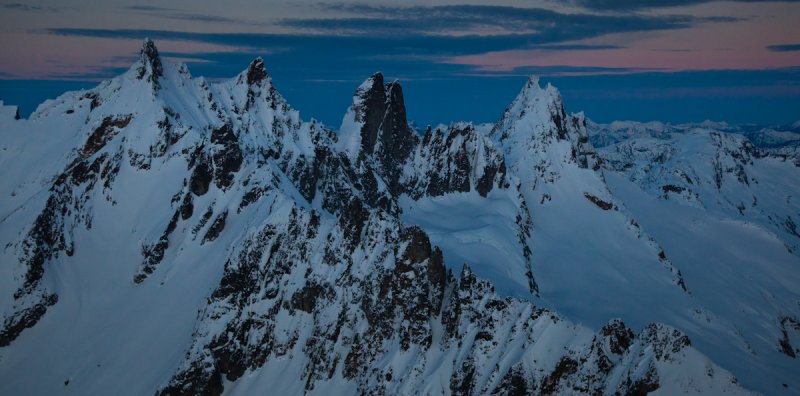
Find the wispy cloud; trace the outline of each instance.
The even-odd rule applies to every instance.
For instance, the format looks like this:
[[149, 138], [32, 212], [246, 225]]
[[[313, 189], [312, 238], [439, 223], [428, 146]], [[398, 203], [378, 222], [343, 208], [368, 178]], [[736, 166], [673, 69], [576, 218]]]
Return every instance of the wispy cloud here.
[[771, 45], [766, 48], [769, 50], [775, 52], [783, 52], [800, 51], [800, 43], [796, 44], [789, 44]]
[[240, 19], [232, 18], [216, 15], [180, 10], [175, 8], [155, 6], [145, 5], [134, 5], [125, 7], [126, 10], [145, 14], [158, 17], [176, 20], [181, 20], [211, 23], [225, 23], [248, 24], [250, 23]]
[[[605, 11], [631, 11], [660, 8], [689, 6], [712, 2], [720, 0], [572, 0], [573, 4], [592, 10]], [[728, 1], [745, 3], [746, 2], [754, 3], [763, 2], [786, 2], [788, 3], [800, 1], [800, 0], [728, 0]]]
[[32, 4], [16, 3], [4, 3], [0, 4], [0, 8], [8, 10], [12, 10], [28, 12], [55, 12], [56, 10], [55, 8]]
[[[246, 57], [269, 54], [270, 67], [277, 70], [306, 71], [310, 78], [340, 79], [344, 69], [360, 73], [370, 73], [391, 59], [391, 65], [398, 71], [421, 78], [436, 78], [449, 74], [470, 74], [481, 68], [475, 63], [454, 61], [460, 57], [516, 50], [534, 50], [538, 55], [553, 52], [597, 54], [601, 51], [621, 50], [626, 47], [602, 42], [602, 37], [610, 34], [648, 32], [689, 28], [703, 23], [736, 20], [729, 18], [671, 15], [564, 13], [552, 9], [503, 6], [452, 5], [446, 6], [387, 6], [360, 4], [319, 4], [321, 18], [285, 18], [277, 20], [277, 27], [290, 33], [216, 33], [142, 29], [108, 29], [62, 28], [47, 29], [45, 33], [69, 36], [128, 39], [152, 38], [156, 40], [187, 41], [226, 47], [230, 50], [223, 55], [212, 53], [182, 54], [180, 58], [190, 63], [202, 63], [203, 72], [210, 77], [228, 76], [239, 71], [240, 59], [245, 65], [250, 61]], [[210, 16], [169, 7], [146, 5], [129, 6], [128, 10], [166, 18], [214, 22], [234, 22], [227, 17]], [[552, 72], [575, 73], [623, 72], [623, 71], [597, 70], [563, 70]], [[512, 67], [507, 67], [504, 72], [516, 73]]]
[[48, 30], [48, 33], [72, 36], [129, 39], [139, 39], [149, 37], [155, 40], [196, 41], [229, 47], [232, 51], [184, 53], [161, 51], [163, 57], [178, 57], [191, 64], [191, 72], [211, 78], [231, 77], [239, 73], [257, 56], [262, 56], [266, 59], [270, 72], [282, 75], [284, 79], [304, 79], [337, 80], [358, 79], [371, 74], [377, 70], [382, 70], [389, 75], [407, 78], [443, 78], [477, 73], [477, 69], [469, 65], [442, 62], [445, 56], [476, 54], [499, 49], [510, 49], [528, 45], [528, 40], [523, 36], [514, 35], [496, 36], [465, 36], [407, 37], [403, 38], [379, 37], [257, 34], [221, 34], [150, 30], [119, 30], [65, 29]]
[[156, 12], [171, 11], [175, 11], [175, 9], [171, 8], [155, 6], [145, 5], [134, 5], [125, 7], [125, 9], [133, 11]]
[[[399, 2], [344, 4], [303, 5], [298, 8], [257, 15], [238, 12], [213, 13], [192, 2], [174, 3], [165, 1], [136, 5], [130, 0], [100, 14], [130, 17], [125, 26], [157, 26], [157, 29], [91, 29], [99, 23], [91, 18], [76, 18], [73, 25], [62, 19], [55, 25], [21, 23], [23, 19], [40, 18], [48, 4], [62, 4], [43, 0], [40, 6], [23, 0], [0, 5], [0, 13], [20, 17], [20, 26], [59, 27], [31, 32], [41, 47], [28, 46], [30, 54], [45, 54], [63, 43], [92, 53], [94, 57], [47, 56], [59, 62], [43, 70], [53, 70], [48, 78], [95, 80], [115, 75], [137, 59], [135, 41], [149, 36], [162, 45], [162, 57], [189, 62], [192, 74], [213, 79], [229, 78], [244, 70], [253, 58], [262, 55], [281, 92], [302, 110], [336, 124], [341, 120], [341, 112], [349, 105], [354, 85], [377, 70], [406, 81], [409, 114], [425, 123], [464, 118], [492, 122], [524, 83], [524, 75], [535, 73], [557, 82], [575, 110], [584, 109], [618, 118], [627, 118], [623, 111], [681, 122], [693, 110], [707, 117], [726, 119], [753, 115], [772, 120], [794, 113], [800, 100], [799, 71], [726, 72], [716, 71], [706, 73], [666, 72], [662, 69], [769, 67], [791, 63], [788, 51], [800, 51], [800, 43], [773, 35], [754, 37], [740, 48], [735, 39], [715, 41], [724, 32], [763, 26], [771, 15], [755, 13], [747, 23], [735, 24], [741, 19], [707, 16], [714, 9], [727, 16], [726, 3], [707, 5], [705, 15], [677, 15], [676, 7], [707, 3], [712, 0], [566, 0], [573, 6], [568, 13], [559, 7], [548, 8], [555, 1], [533, 2], [512, 1], [517, 6], [473, 5], [422, 6]], [[675, 94], [656, 98], [636, 96], [609, 101], [609, 92], [641, 92], [642, 88], [655, 95]], [[733, 47], [743, 55], [708, 63], [723, 56], [709, 49], [717, 45]], [[14, 80], [8, 71], [25, 75], [24, 67], [0, 71], [0, 89]], [[703, 97], [693, 102], [685, 100], [693, 90], [721, 95], [713, 101]], [[253, 21], [266, 21], [258, 30], [236, 27]], [[113, 50], [88, 48], [92, 41], [101, 41]], [[772, 18], [779, 23], [791, 23], [791, 15]], [[258, 31], [264, 33], [209, 33], [219, 31]], [[27, 84], [18, 84], [18, 92], [32, 92]], [[694, 28], [690, 41], [682, 29]], [[584, 92], [584, 108], [575, 92]], [[113, 40], [82, 40], [86, 37], [118, 39]], [[43, 38], [41, 33], [68, 36]], [[734, 99], [746, 93], [751, 100]], [[708, 110], [719, 103], [718, 114]], [[111, 51], [103, 63], [102, 51]]]
[[543, 45], [535, 46], [535, 48], [544, 50], [559, 51], [584, 51], [605, 50], [609, 50], [622, 49], [626, 48], [625, 46], [615, 45], [608, 45], [600, 44], [596, 45], [592, 44], [549, 44], [547, 45]]
[[[595, 67], [591, 66], [580, 66], [557, 65], [553, 66], [527, 66], [517, 67], [508, 72], [499, 75], [510, 75], [527, 76], [533, 74], [541, 76], [567, 76], [590, 75], [602, 75], [628, 73], [633, 73], [650, 72], [655, 71], [650, 69], [626, 68]], [[496, 72], [476, 72], [475, 75], [491, 75]]]
[[729, 22], [737, 19], [722, 17], [698, 17], [686, 15], [639, 15], [565, 13], [543, 8], [528, 8], [505, 6], [463, 5], [394, 7], [360, 4], [321, 5], [327, 11], [334, 11], [348, 15], [343, 17], [307, 18], [295, 18], [278, 21], [282, 26], [315, 33], [346, 35], [393, 35], [406, 36], [410, 35], [499, 34], [523, 34], [533, 43], [553, 43], [591, 38], [613, 33], [637, 32], [688, 28], [702, 22]]
[[124, 72], [128, 68], [116, 67], [96, 67], [89, 70], [82, 69], [71, 72], [68, 70], [48, 74], [46, 78], [55, 80], [76, 81], [97, 81], [112, 78]]
[[192, 70], [211, 78], [229, 77], [238, 74], [255, 56], [264, 56], [271, 71], [290, 76], [302, 76], [307, 79], [347, 79], [370, 74], [379, 68], [388, 73], [413, 78], [442, 78], [455, 75], [503, 75], [512, 76], [533, 73], [547, 75], [574, 75], [630, 73], [646, 70], [642, 68], [539, 65], [528, 67], [511, 67], [500, 70], [485, 67], [482, 63], [453, 60], [466, 56], [521, 49], [534, 50], [538, 53], [557, 52], [583, 52], [611, 51], [625, 49], [621, 46], [600, 44], [560, 43], [534, 43], [527, 34], [511, 34], [479, 36], [475, 35], [456, 36], [440, 35], [408, 35], [404, 36], [378, 35], [261, 34], [238, 33], [228, 34], [149, 30], [85, 29], [58, 28], [46, 31], [47, 33], [71, 36], [128, 39], [152, 38], [158, 40], [201, 42], [229, 48], [231, 51], [219, 52], [174, 53], [162, 52], [165, 56], [179, 58], [192, 65]]
[[141, 29], [101, 29], [55, 28], [42, 31], [45, 33], [68, 36], [127, 39], [140, 39], [144, 37], [150, 37], [156, 40], [193, 41], [239, 48], [250, 48], [264, 51], [276, 48], [286, 51], [304, 52], [310, 57], [332, 55], [342, 58], [381, 54], [406, 55], [425, 55], [450, 56], [483, 53], [490, 51], [524, 48], [537, 44], [532, 43], [529, 35], [519, 34], [511, 34], [484, 36], [473, 35], [455, 36], [440, 35], [436, 36], [416, 35], [397, 36], [393, 35], [321, 35], [305, 33], [301, 34], [222, 33], [207, 33]]

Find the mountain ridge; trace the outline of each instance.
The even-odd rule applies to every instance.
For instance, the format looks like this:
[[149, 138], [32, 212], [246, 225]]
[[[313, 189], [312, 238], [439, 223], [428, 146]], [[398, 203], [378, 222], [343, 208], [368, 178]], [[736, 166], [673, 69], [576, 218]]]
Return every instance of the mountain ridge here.
[[[634, 393], [648, 391], [743, 391], [729, 373], [702, 356], [684, 334], [667, 325], [639, 323], [648, 317], [626, 312], [641, 330], [637, 335], [614, 315], [598, 314], [591, 326], [572, 325], [554, 313], [565, 307], [568, 318], [588, 319], [583, 308], [554, 293], [557, 288], [580, 289], [557, 272], [593, 268], [576, 255], [571, 268], [559, 269], [547, 255], [569, 257], [569, 251], [547, 250], [552, 241], [571, 239], [591, 245], [591, 233], [575, 234], [581, 223], [564, 223], [565, 214], [579, 210], [581, 222], [614, 224], [614, 236], [626, 235], [624, 250], [646, 258], [647, 267], [605, 262], [617, 273], [599, 270], [589, 277], [617, 283], [622, 272], [693, 305], [694, 284], [684, 278], [656, 239], [645, 233], [604, 176], [610, 157], [594, 150], [584, 115], [567, 115], [556, 89], [531, 79], [500, 121], [488, 134], [465, 122], [417, 133], [408, 125], [399, 82], [384, 83], [382, 74], [373, 75], [357, 90], [338, 134], [315, 121], [304, 121], [276, 91], [260, 57], [232, 80], [213, 85], [191, 76], [185, 66], [161, 60], [152, 41], [145, 40], [141, 58], [126, 74], [93, 90], [67, 94], [40, 109], [27, 120], [2, 120], [7, 136], [24, 127], [32, 137], [9, 139], [2, 162], [23, 168], [2, 184], [12, 198], [3, 205], [4, 262], [20, 263], [4, 270], [3, 293], [11, 297], [3, 307], [4, 373], [27, 352], [75, 341], [70, 334], [57, 332], [39, 348], [33, 345], [72, 313], [85, 313], [73, 326], [74, 334], [97, 334], [90, 328], [100, 320], [127, 324], [125, 316], [103, 303], [89, 300], [103, 294], [144, 320], [172, 321], [164, 301], [179, 301], [181, 323], [162, 336], [144, 324], [95, 337], [110, 351], [161, 361], [131, 393], [245, 393], [275, 382], [284, 362], [299, 381], [284, 390], [293, 393], [324, 391], [465, 393], [522, 392]], [[71, 371], [69, 365], [50, 367], [68, 378], [37, 385], [18, 380], [8, 382], [9, 390], [78, 393], [131, 384], [130, 380], [116, 383], [100, 362], [96, 370]], [[139, 352], [127, 350], [122, 340], [146, 334], [159, 341]], [[794, 349], [791, 320], [774, 329]], [[90, 344], [76, 344], [101, 361], [111, 357]], [[37, 373], [51, 364], [37, 359], [19, 366]], [[589, 252], [619, 255], [620, 247], [599, 245]], [[455, 214], [461, 223], [448, 228], [444, 217]], [[111, 237], [125, 232], [139, 246]], [[602, 288], [593, 297], [614, 294]], [[24, 169], [40, 169], [32, 178]], [[193, 290], [177, 299], [174, 292]], [[157, 349], [170, 351], [167, 359]]]

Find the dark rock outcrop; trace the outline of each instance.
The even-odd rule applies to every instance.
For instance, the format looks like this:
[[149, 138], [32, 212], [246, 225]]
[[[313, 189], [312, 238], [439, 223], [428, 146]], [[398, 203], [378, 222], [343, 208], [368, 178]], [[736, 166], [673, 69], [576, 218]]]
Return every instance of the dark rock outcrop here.
[[615, 208], [615, 205], [611, 202], [605, 201], [600, 198], [593, 195], [587, 192], [584, 192], [584, 194], [585, 198], [600, 208], [604, 210], [610, 210]]
[[510, 188], [506, 175], [507, 171], [502, 154], [495, 149], [487, 138], [479, 134], [471, 124], [453, 124], [446, 130], [428, 128], [409, 161], [414, 170], [413, 176], [404, 180], [403, 192], [415, 199], [425, 196], [439, 196], [450, 193], [476, 191], [485, 198], [493, 188]]
[[152, 40], [148, 39], [145, 39], [140, 54], [140, 64], [137, 70], [137, 78], [140, 80], [145, 80], [152, 83], [153, 89], [156, 90], [160, 89], [159, 78], [163, 76], [163, 67], [160, 56], [156, 47]]
[[59, 297], [55, 294], [48, 294], [43, 296], [40, 300], [31, 307], [23, 309], [10, 317], [6, 318], [0, 331], [0, 347], [6, 347], [19, 336], [24, 329], [32, 327], [43, 317], [49, 307], [57, 303]]
[[240, 170], [243, 162], [243, 155], [238, 143], [237, 139], [230, 124], [224, 124], [222, 127], [213, 129], [211, 134], [212, 152], [211, 156], [213, 164], [215, 184], [221, 189], [225, 189], [231, 186], [234, 178], [234, 174]]
[[361, 105], [354, 109], [356, 120], [363, 123], [360, 133], [361, 137], [361, 147], [357, 160], [361, 162], [371, 162], [375, 169], [387, 183], [390, 192], [394, 195], [398, 195], [403, 190], [400, 181], [402, 167], [416, 145], [419, 139], [415, 132], [408, 126], [402, 88], [398, 80], [384, 85], [384, 79], [382, 73], [376, 73], [368, 81], [364, 90], [357, 93], [360, 97]]
[[262, 58], [258, 57], [250, 64], [247, 70], [247, 84], [250, 85], [258, 84], [267, 78], [268, 75]]
[[800, 346], [792, 344], [792, 340], [789, 335], [792, 334], [796, 337], [800, 334], [800, 322], [794, 317], [780, 317], [779, 323], [782, 337], [779, 341], [779, 350], [786, 355], [792, 358], [796, 358], [800, 353]]

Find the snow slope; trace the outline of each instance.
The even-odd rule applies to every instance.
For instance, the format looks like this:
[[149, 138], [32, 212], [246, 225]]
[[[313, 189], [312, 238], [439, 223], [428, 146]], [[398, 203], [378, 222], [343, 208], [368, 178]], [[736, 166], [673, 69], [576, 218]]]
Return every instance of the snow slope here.
[[697, 343], [698, 347], [739, 374], [741, 380], [774, 384], [769, 393], [786, 392], [785, 383], [796, 393], [793, 374], [798, 368], [787, 333], [798, 316], [800, 285], [798, 246], [800, 241], [794, 225], [800, 213], [796, 200], [800, 170], [793, 162], [767, 148], [756, 147], [743, 135], [706, 128], [694, 127], [665, 137], [635, 136], [603, 148], [599, 152], [605, 163], [605, 177], [611, 185], [614, 196], [621, 200], [643, 228], [660, 242], [675, 266], [681, 270], [696, 307], [696, 319], [681, 326]]
[[511, 173], [520, 178], [520, 189], [528, 205], [533, 221], [532, 237], [533, 275], [539, 285], [542, 303], [592, 326], [600, 326], [609, 317], [623, 314], [641, 326], [657, 317], [685, 316], [691, 303], [679, 272], [673, 268], [667, 257], [661, 257], [662, 248], [641, 230], [611, 194], [599, 170], [599, 163], [588, 139], [582, 114], [566, 116], [560, 95], [552, 86], [540, 87], [537, 80], [531, 78], [490, 134], [504, 150]]

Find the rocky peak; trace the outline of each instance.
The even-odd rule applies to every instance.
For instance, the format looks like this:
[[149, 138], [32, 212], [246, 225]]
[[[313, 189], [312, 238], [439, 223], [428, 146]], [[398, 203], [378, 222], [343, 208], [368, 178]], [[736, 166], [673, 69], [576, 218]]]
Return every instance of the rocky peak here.
[[251, 62], [246, 72], [247, 80], [248, 85], [258, 84], [268, 78], [268, 74], [265, 67], [263, 59], [261, 57], [257, 57], [256, 59]]
[[280, 109], [284, 112], [289, 110], [289, 106], [277, 90], [272, 83], [272, 79], [267, 71], [263, 58], [257, 57], [232, 81], [234, 96], [242, 101], [236, 104], [240, 106], [236, 111], [251, 109], [256, 102], [262, 102], [269, 108], [276, 110]]
[[554, 86], [549, 83], [546, 86], [542, 87], [538, 76], [532, 75], [528, 79], [525, 85], [516, 99], [522, 105], [531, 109], [545, 105], [548, 110], [554, 108], [563, 108], [563, 104], [561, 96], [559, 92]]
[[354, 96], [353, 105], [351, 109], [355, 114], [355, 121], [363, 123], [360, 131], [361, 147], [361, 153], [371, 154], [374, 152], [379, 130], [386, 111], [386, 94], [383, 73], [377, 72], [360, 85]]
[[146, 38], [143, 43], [140, 53], [140, 61], [137, 70], [137, 79], [152, 82], [155, 89], [159, 88], [158, 78], [163, 76], [163, 68], [160, 56], [154, 42], [148, 38]]
[[539, 83], [537, 76], [531, 76], [513, 102], [506, 110], [503, 116], [490, 132], [490, 136], [504, 148], [510, 163], [529, 157], [533, 152], [555, 159], [560, 162], [575, 163], [581, 168], [597, 170], [600, 164], [588, 135], [586, 118], [583, 113], [567, 115], [560, 93], [550, 83], [543, 87]]
[[[351, 154], [358, 148], [358, 156], [362, 159], [374, 154], [383, 162], [398, 161], [402, 162], [408, 155], [413, 147], [407, 145], [414, 137], [407, 121], [402, 89], [400, 83], [396, 80], [388, 84], [384, 83], [383, 73], [377, 72], [359, 86], [354, 95], [353, 102], [346, 116], [341, 129], [340, 139]], [[360, 144], [355, 143], [360, 140]]]
[[529, 134], [537, 135], [552, 136], [559, 140], [567, 139], [567, 129], [566, 114], [561, 96], [557, 89], [548, 83], [544, 88], [540, 86], [538, 76], [531, 76], [513, 102], [505, 111], [504, 115], [492, 131], [492, 135], [501, 140], [507, 140], [515, 129], [523, 129]]
[[386, 182], [393, 195], [400, 191], [400, 175], [402, 167], [416, 146], [419, 139], [408, 124], [401, 85], [397, 80], [385, 85], [383, 73], [377, 72], [363, 82], [355, 92], [353, 102], [343, 120], [338, 136], [338, 150], [344, 152], [351, 160], [360, 164], [370, 163]]
[[399, 82], [396, 80], [386, 85], [386, 93], [384, 117], [381, 125], [380, 144], [382, 161], [386, 167], [395, 164], [399, 164], [405, 161], [417, 141], [416, 136], [410, 128], [407, 121], [406, 112], [403, 96], [402, 88]]

